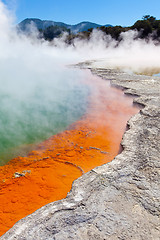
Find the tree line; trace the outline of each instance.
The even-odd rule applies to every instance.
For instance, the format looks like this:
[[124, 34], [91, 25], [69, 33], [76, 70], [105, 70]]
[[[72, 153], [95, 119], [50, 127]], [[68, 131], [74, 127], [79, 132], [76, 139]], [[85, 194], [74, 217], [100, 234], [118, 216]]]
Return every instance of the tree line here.
[[[149, 15], [145, 15], [141, 20], [136, 21], [133, 25], [129, 27], [115, 26], [110, 26], [108, 27], [102, 26], [96, 29], [102, 30], [100, 31], [104, 32], [107, 35], [109, 35], [114, 39], [118, 41], [121, 41], [122, 39], [121, 33], [126, 32], [130, 30], [137, 30], [138, 34], [137, 34], [136, 38], [145, 39], [146, 39], [146, 41], [150, 39], [155, 40], [157, 40], [157, 42], [160, 42], [160, 20], [158, 20], [154, 17]], [[75, 38], [84, 39], [89, 39], [91, 34], [93, 30], [93, 28], [91, 28], [87, 30], [89, 31], [82, 32], [75, 35], [74, 34], [70, 34], [70, 36], [68, 36], [68, 43], [72, 43], [72, 42]]]
[[[102, 26], [97, 28], [107, 35], [109, 35], [114, 39], [118, 41], [122, 41], [121, 33], [126, 32], [130, 30], [137, 30], [139, 34], [135, 37], [137, 38], [149, 40], [150, 39], [156, 40], [160, 43], [160, 20], [158, 20], [154, 17], [149, 15], [145, 15], [141, 20], [136, 21], [133, 25], [129, 27], [115, 26], [111, 26], [105, 27], [107, 26]], [[93, 30], [93, 28], [88, 29], [88, 31], [80, 32], [76, 34], [72, 33], [71, 33], [70, 29], [64, 28], [66, 27], [54, 26], [50, 26], [43, 30], [39, 28], [40, 36], [43, 38], [48, 41], [52, 41], [54, 38], [61, 37], [64, 32], [68, 32], [68, 36], [66, 40], [66, 43], [71, 44], [73, 43], [74, 39], [78, 38], [79, 39], [90, 39], [91, 34]]]
[[61, 37], [63, 34], [65, 32], [69, 34], [70, 34], [70, 29], [65, 28], [67, 27], [58, 26], [54, 25], [56, 26], [51, 25], [53, 26], [50, 26], [44, 29], [38, 29], [40, 34], [39, 36], [42, 38], [43, 38], [48, 41], [52, 41], [54, 38]]

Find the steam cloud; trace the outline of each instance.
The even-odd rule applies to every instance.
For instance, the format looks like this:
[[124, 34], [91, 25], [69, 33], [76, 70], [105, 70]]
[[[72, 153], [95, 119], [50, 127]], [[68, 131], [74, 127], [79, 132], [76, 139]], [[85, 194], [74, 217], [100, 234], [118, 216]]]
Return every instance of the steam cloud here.
[[[115, 68], [119, 67], [125, 69], [137, 72], [143, 71], [148, 68], [160, 69], [160, 46], [156, 46], [151, 40], [148, 44], [143, 40], [133, 40], [138, 33], [132, 30], [122, 34], [123, 39], [117, 48], [117, 42], [110, 37], [98, 30], [94, 30], [89, 41], [76, 39], [73, 46], [66, 45], [65, 41], [65, 35], [60, 39], [56, 39], [50, 44], [37, 38], [37, 32], [33, 26], [29, 26], [32, 28], [32, 37], [29, 38], [22, 34], [17, 34], [13, 21], [14, 17], [0, 0], [0, 96], [1, 103], [0, 108], [0, 158], [2, 158], [8, 148], [12, 149], [18, 145], [31, 143], [44, 136], [47, 132], [48, 136], [53, 134], [80, 116], [85, 110], [85, 100], [88, 90], [84, 85], [80, 83], [84, 76], [83, 72], [65, 67], [67, 65], [93, 59], [103, 59], [102, 66]], [[77, 104], [79, 109], [77, 113]], [[64, 121], [62, 121], [62, 113]], [[51, 132], [51, 125], [53, 129]]]
[[31, 144], [44, 139], [62, 130], [71, 123], [81, 116], [85, 109], [85, 101], [88, 90], [79, 82], [84, 78], [84, 74], [80, 70], [67, 68], [65, 65], [75, 61], [75, 53], [69, 52], [63, 48], [50, 47], [46, 42], [37, 41], [36, 30], [30, 39], [23, 35], [18, 35], [12, 23], [12, 19], [9, 12], [0, 1], [0, 88], [0, 162], [11, 158], [18, 146], [23, 146], [24, 151]]

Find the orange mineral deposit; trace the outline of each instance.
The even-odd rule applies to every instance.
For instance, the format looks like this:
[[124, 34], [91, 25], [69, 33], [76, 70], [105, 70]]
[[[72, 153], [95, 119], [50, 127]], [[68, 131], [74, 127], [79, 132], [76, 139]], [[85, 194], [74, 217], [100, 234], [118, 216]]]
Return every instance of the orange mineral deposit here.
[[46, 204], [66, 197], [71, 188], [72, 182], [86, 172], [97, 166], [111, 161], [119, 152], [121, 139], [126, 127], [126, 122], [131, 116], [140, 110], [132, 105], [133, 99], [125, 96], [122, 91], [111, 87], [110, 83], [96, 76], [92, 76], [89, 72], [86, 72], [86, 77], [85, 84], [89, 84], [92, 90], [88, 98], [88, 107], [87, 111], [83, 117], [73, 124], [65, 131], [58, 134], [41, 143], [35, 150], [31, 152], [25, 157], [18, 157], [10, 161], [7, 165], [0, 167], [0, 236], [8, 230], [19, 220]]

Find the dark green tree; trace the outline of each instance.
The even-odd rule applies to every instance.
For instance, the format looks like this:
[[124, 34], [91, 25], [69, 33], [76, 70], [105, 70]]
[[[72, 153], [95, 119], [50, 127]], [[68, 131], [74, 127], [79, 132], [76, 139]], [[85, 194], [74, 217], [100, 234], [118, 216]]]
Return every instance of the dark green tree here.
[[152, 23], [157, 19], [154, 17], [149, 15], [145, 15], [145, 17], [144, 15], [142, 19], [145, 20], [143, 21], [147, 20], [151, 23]]
[[140, 38], [144, 38], [147, 37], [151, 32], [152, 34], [152, 28], [151, 23], [147, 20], [138, 20], [131, 28], [131, 29], [135, 29], [140, 32], [141, 32], [140, 36], [142, 37]]
[[68, 32], [70, 35], [70, 30], [64, 27], [56, 26], [51, 26], [47, 27], [47, 28], [43, 30], [43, 36], [45, 39], [46, 40], [51, 41], [56, 37], [57, 37], [61, 36], [64, 32]]

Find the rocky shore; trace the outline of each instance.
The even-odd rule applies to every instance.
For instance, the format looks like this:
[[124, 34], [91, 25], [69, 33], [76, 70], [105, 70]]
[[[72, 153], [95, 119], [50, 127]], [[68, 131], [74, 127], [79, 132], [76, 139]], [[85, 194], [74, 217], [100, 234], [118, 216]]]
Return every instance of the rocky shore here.
[[11, 229], [5, 234], [0, 239], [5, 240], [19, 239], [28, 240], [35, 239], [39, 240], [46, 239], [63, 240], [67, 239], [86, 240], [114, 240], [118, 239], [123, 240], [156, 240], [160, 239], [160, 137], [160, 78], [140, 75], [132, 75], [113, 69], [97, 68], [89, 66], [93, 74], [95, 74], [107, 80], [111, 80], [111, 85], [122, 88], [125, 94], [130, 94], [136, 96], [133, 103], [140, 104], [144, 107], [139, 112], [128, 121], [128, 128], [123, 137], [122, 143], [123, 151], [112, 162], [96, 168], [85, 174], [74, 182], [71, 192], [68, 194], [66, 199], [51, 203], [41, 208], [34, 213], [21, 220]]

